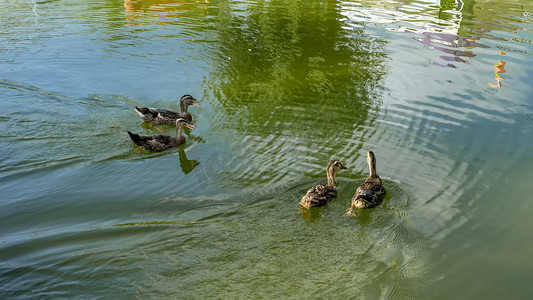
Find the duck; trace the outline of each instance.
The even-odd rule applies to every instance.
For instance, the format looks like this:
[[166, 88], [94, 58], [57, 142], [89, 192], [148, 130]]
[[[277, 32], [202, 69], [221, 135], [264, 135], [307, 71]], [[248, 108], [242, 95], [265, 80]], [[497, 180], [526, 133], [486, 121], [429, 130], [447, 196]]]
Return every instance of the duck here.
[[167, 135], [146, 135], [138, 134], [127, 131], [131, 139], [135, 144], [148, 150], [155, 151], [162, 151], [172, 147], [175, 147], [185, 143], [186, 139], [183, 135], [183, 127], [190, 128], [192, 131], [195, 127], [195, 125], [191, 124], [184, 118], [180, 117], [175, 121], [176, 129], [176, 136], [172, 137]]
[[347, 167], [341, 164], [341, 162], [337, 159], [332, 159], [329, 163], [326, 169], [328, 183], [326, 184], [328, 185], [320, 184], [310, 188], [302, 198], [299, 204], [304, 208], [308, 208], [322, 206], [326, 205], [329, 201], [337, 197], [337, 191], [336, 174], [339, 170], [343, 169], [347, 169]]
[[351, 206], [346, 215], [354, 215], [353, 212], [354, 208], [357, 209], [366, 209], [375, 207], [382, 203], [384, 198], [386, 194], [386, 190], [382, 183], [381, 179], [378, 175], [376, 169], [376, 159], [375, 154], [370, 150], [367, 154], [367, 160], [369, 168], [370, 174], [360, 186], [356, 190], [351, 202]]
[[180, 108], [181, 112], [177, 112], [169, 110], [163, 109], [148, 108], [148, 107], [143, 108], [139, 108], [135, 106], [135, 110], [144, 122], [152, 123], [150, 124], [154, 125], [158, 125], [162, 124], [171, 125], [175, 125], [176, 120], [181, 117], [181, 118], [185, 118], [188, 122], [192, 122], [192, 115], [188, 111], [189, 105], [200, 106], [200, 105], [195, 98], [188, 94], [185, 95], [180, 98]]

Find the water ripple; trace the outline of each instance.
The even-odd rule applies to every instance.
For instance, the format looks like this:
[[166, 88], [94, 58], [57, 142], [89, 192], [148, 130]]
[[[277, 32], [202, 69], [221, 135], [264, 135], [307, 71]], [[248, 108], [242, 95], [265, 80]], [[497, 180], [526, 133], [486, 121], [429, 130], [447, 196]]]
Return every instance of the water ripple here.
[[[205, 2], [168, 0], [95, 3], [91, 1], [21, 3], [7, 12], [1, 52], [5, 59], [0, 86], [1, 181], [3, 196], [0, 206], [0, 252], [4, 255], [0, 271], [3, 295], [10, 297], [65, 297], [184, 298], [349, 298], [356, 294], [364, 298], [459, 298], [467, 280], [479, 298], [494, 291], [487, 282], [502, 281], [499, 271], [489, 272], [482, 266], [493, 265], [505, 272], [514, 292], [528, 266], [527, 246], [509, 264], [507, 247], [520, 250], [529, 235], [528, 202], [533, 122], [530, 97], [531, 4], [480, 2], [471, 7], [460, 1], [427, 2], [371, 1], [258, 1]], [[187, 145], [161, 153], [141, 153], [128, 138], [125, 130], [154, 134], [154, 130], [140, 121], [131, 108], [141, 104], [178, 109], [176, 91], [202, 96], [202, 107], [191, 109], [197, 128], [187, 134]], [[343, 218], [355, 190], [368, 174], [365, 152], [376, 152], [377, 168], [389, 193], [382, 206], [358, 213], [356, 218]], [[299, 210], [298, 201], [309, 187], [326, 181], [325, 167], [331, 158], [337, 158], [350, 168], [338, 173], [338, 197], [323, 208]], [[504, 246], [491, 248], [491, 255], [470, 255], [486, 248], [496, 237]], [[452, 277], [450, 271], [468, 268], [467, 272]], [[161, 128], [169, 135], [175, 130], [170, 126]], [[502, 226], [501, 215], [512, 221]], [[512, 204], [501, 206], [503, 198]]]
[[[130, 112], [131, 106], [134, 102], [121, 96], [97, 95], [91, 95], [83, 99], [54, 94], [38, 88], [20, 83], [5, 80], [0, 83], [0, 88], [5, 97], [11, 100], [2, 102], [2, 110], [10, 113], [0, 120], [4, 128], [2, 136], [8, 142], [4, 146], [4, 153], [10, 153], [9, 158], [3, 161], [0, 169], [9, 173], [59, 164], [63, 165], [67, 162], [73, 161], [77, 162], [95, 158], [93, 149], [93, 145], [97, 145], [102, 154], [113, 152], [117, 144], [123, 144], [114, 137], [119, 133], [125, 132], [124, 125], [131, 123]], [[24, 101], [26, 105], [22, 108], [18, 105], [19, 101]], [[87, 124], [93, 125], [88, 129]]]

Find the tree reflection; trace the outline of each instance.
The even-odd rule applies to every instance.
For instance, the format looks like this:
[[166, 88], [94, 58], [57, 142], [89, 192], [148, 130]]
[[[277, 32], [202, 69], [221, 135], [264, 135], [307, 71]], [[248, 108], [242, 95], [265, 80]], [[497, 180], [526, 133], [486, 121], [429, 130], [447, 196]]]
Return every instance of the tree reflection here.
[[[252, 114], [266, 111], [255, 108], [268, 108], [269, 112], [277, 105], [299, 105], [303, 101], [309, 101], [325, 107], [334, 105], [345, 106], [349, 110], [357, 112], [363, 103], [369, 104], [385, 72], [383, 47], [385, 42], [375, 37], [366, 36], [363, 28], [343, 28], [342, 16], [338, 2], [292, 1], [260, 1], [246, 6], [243, 13], [237, 14], [228, 7], [220, 9], [217, 27], [219, 39], [218, 52], [220, 62], [216, 65], [209, 82], [221, 102], [227, 107], [247, 106]], [[363, 123], [365, 118], [361, 118], [358, 122]]]
[[[199, 16], [206, 16], [209, 2], [208, 0], [198, 1], [160, 0], [124, 0], [124, 8], [126, 12], [126, 19], [129, 25], [157, 24], [161, 25], [166, 24], [185, 23], [193, 20], [201, 22], [201, 18], [196, 18]], [[184, 16], [186, 20], [181, 20]], [[202, 28], [195, 28], [198, 30]]]
[[385, 41], [365, 33], [364, 23], [349, 27], [343, 20], [342, 9], [339, 1], [286, 1], [276, 0], [234, 5], [230, 1], [219, 3], [217, 20], [215, 25], [217, 38], [213, 56], [216, 60], [206, 84], [226, 114], [230, 116], [232, 124], [239, 123], [238, 130], [247, 133], [246, 148], [258, 154], [268, 152], [270, 157], [269, 163], [276, 164], [275, 160], [286, 154], [287, 148], [296, 148], [301, 144], [307, 148], [322, 152], [314, 154], [302, 151], [301, 155], [316, 155], [325, 160], [346, 146], [353, 137], [354, 129], [371, 123], [379, 106], [382, 80], [386, 73]]

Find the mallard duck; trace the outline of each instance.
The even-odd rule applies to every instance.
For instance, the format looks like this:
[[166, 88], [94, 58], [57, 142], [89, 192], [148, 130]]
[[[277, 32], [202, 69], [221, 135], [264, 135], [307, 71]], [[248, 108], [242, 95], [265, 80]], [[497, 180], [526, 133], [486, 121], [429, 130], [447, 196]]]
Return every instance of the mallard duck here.
[[333, 159], [328, 165], [326, 170], [328, 182], [327, 185], [321, 184], [315, 186], [309, 189], [303, 197], [300, 202], [301, 207], [309, 208], [317, 206], [322, 206], [326, 204], [331, 200], [337, 197], [337, 193], [336, 189], [337, 185], [335, 176], [337, 171], [343, 169], [347, 169], [347, 167], [343, 166], [337, 159]]
[[175, 121], [176, 129], [176, 137], [173, 137], [165, 135], [142, 135], [133, 133], [129, 131], [127, 131], [132, 141], [139, 146], [152, 151], [160, 151], [183, 144], [186, 140], [182, 133], [183, 127], [187, 127], [191, 129], [195, 129], [195, 125], [190, 124], [185, 118], [179, 118]]
[[188, 110], [189, 105], [200, 106], [196, 99], [190, 95], [186, 94], [180, 98], [180, 113], [169, 110], [164, 109], [146, 108], [141, 108], [135, 107], [135, 110], [139, 115], [143, 121], [156, 125], [164, 124], [169, 125], [175, 125], [176, 119], [180, 117], [185, 118], [188, 122], [192, 122], [192, 117]]
[[382, 182], [376, 171], [376, 159], [374, 153], [370, 150], [367, 154], [367, 161], [369, 166], [370, 174], [366, 180], [358, 187], [353, 197], [351, 202], [351, 206], [346, 215], [352, 215], [353, 209], [361, 209], [372, 208], [378, 206], [383, 200], [386, 194], [386, 190], [382, 183]]

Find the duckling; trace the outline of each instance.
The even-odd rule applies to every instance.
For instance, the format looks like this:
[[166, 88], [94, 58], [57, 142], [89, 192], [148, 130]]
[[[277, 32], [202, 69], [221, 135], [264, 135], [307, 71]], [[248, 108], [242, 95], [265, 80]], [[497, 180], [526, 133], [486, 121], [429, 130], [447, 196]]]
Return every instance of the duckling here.
[[135, 110], [139, 115], [143, 121], [156, 125], [164, 124], [169, 125], [175, 125], [176, 119], [180, 117], [185, 118], [188, 122], [192, 122], [192, 117], [188, 110], [189, 105], [200, 106], [196, 99], [190, 95], [186, 94], [180, 98], [180, 107], [181, 111], [180, 113], [169, 110], [163, 109], [145, 108], [141, 108], [135, 107]]
[[337, 185], [335, 176], [336, 172], [342, 169], [348, 169], [338, 161], [340, 160], [334, 159], [328, 165], [326, 171], [327, 175], [328, 183], [327, 185], [321, 184], [315, 186], [309, 189], [303, 197], [300, 202], [300, 206], [307, 208], [326, 205], [329, 201], [337, 197], [337, 191], [336, 189]]
[[367, 154], [367, 161], [369, 166], [370, 174], [366, 180], [358, 187], [353, 197], [351, 202], [351, 206], [346, 215], [353, 215], [352, 212], [354, 208], [358, 209], [362, 209], [371, 208], [378, 206], [383, 200], [386, 194], [386, 190], [382, 183], [382, 182], [376, 171], [376, 159], [374, 153], [370, 150]]
[[179, 117], [175, 122], [176, 128], [176, 137], [173, 137], [165, 135], [143, 135], [132, 133], [129, 130], [128, 133], [132, 141], [139, 146], [152, 151], [160, 151], [183, 144], [186, 140], [182, 133], [183, 127], [187, 127], [192, 130], [196, 126], [191, 124], [184, 118]]

